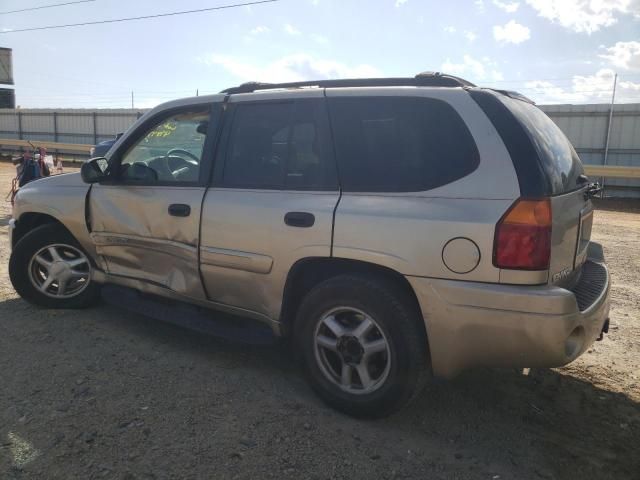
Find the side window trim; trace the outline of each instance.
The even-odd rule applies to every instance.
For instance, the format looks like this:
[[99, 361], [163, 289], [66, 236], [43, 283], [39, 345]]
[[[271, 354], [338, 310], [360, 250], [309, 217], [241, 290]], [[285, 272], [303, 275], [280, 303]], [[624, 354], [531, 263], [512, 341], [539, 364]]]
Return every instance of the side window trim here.
[[213, 166], [213, 157], [215, 146], [215, 132], [220, 126], [221, 101], [211, 103], [200, 103], [185, 105], [160, 111], [141, 122], [127, 137], [114, 153], [109, 157], [109, 168], [119, 168], [123, 156], [141, 137], [149, 129], [174, 115], [199, 109], [209, 109], [209, 124], [200, 161], [199, 177], [198, 181], [161, 181], [152, 183], [136, 182], [127, 182], [120, 179], [116, 179], [105, 183], [111, 185], [134, 186], [150, 186], [189, 187], [206, 186]]
[[[285, 99], [253, 100], [226, 104], [215, 155], [212, 179], [210, 183], [211, 187], [241, 190], [268, 190], [291, 191], [338, 191], [339, 187], [335, 152], [326, 98], [322, 97], [300, 99]], [[319, 125], [323, 153], [327, 164], [323, 166], [330, 172], [323, 187], [313, 188], [302, 188], [272, 187], [262, 186], [258, 187], [226, 185], [224, 181], [225, 166], [228, 160], [227, 156], [230, 147], [231, 135], [237, 116], [238, 107], [244, 105], [293, 103], [294, 107], [292, 115], [295, 119], [296, 112], [295, 108], [299, 103], [304, 101], [315, 102], [319, 107], [317, 118], [323, 124]], [[291, 128], [287, 136], [293, 135], [293, 128]]]

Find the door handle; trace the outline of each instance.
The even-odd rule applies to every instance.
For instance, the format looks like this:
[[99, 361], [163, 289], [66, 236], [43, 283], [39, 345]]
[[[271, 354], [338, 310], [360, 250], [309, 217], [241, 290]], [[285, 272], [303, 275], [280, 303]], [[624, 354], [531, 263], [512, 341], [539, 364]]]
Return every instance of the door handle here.
[[294, 227], [308, 228], [313, 226], [315, 222], [315, 217], [313, 214], [306, 212], [289, 212], [285, 214], [284, 221], [286, 225]]
[[187, 217], [191, 214], [191, 209], [189, 205], [183, 204], [171, 204], [168, 208], [169, 215], [179, 217]]

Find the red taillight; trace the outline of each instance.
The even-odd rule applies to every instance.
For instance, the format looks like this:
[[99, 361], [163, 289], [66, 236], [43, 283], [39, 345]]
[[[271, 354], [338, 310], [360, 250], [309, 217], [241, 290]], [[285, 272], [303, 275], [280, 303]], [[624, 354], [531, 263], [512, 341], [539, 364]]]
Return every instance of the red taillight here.
[[497, 224], [495, 233], [493, 263], [496, 267], [506, 269], [537, 270], [548, 269], [549, 265], [551, 245], [551, 207], [549, 199], [535, 200], [518, 199]]

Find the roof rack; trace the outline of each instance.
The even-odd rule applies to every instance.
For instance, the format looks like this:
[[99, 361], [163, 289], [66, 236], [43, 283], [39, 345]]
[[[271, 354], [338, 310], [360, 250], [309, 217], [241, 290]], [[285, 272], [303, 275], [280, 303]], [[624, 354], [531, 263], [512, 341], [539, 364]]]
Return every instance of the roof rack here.
[[281, 89], [311, 87], [326, 88], [349, 87], [376, 87], [399, 86], [419, 86], [442, 87], [476, 87], [473, 83], [458, 77], [437, 72], [423, 72], [414, 77], [400, 78], [376, 78], [354, 79], [320, 80], [283, 83], [272, 83], [250, 82], [222, 90], [221, 93], [229, 94], [250, 93], [258, 90]]

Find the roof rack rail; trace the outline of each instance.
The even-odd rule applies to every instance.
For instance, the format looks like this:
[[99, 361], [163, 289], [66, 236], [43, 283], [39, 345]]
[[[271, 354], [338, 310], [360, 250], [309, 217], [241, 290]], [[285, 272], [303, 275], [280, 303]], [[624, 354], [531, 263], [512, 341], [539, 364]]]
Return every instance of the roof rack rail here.
[[272, 83], [250, 82], [222, 90], [221, 93], [229, 94], [250, 93], [258, 90], [281, 89], [311, 87], [326, 88], [349, 87], [375, 87], [398, 86], [421, 86], [444, 87], [476, 87], [473, 83], [458, 77], [437, 72], [423, 72], [414, 77], [400, 78], [375, 78], [353, 79], [319, 80], [297, 82], [281, 83]]

